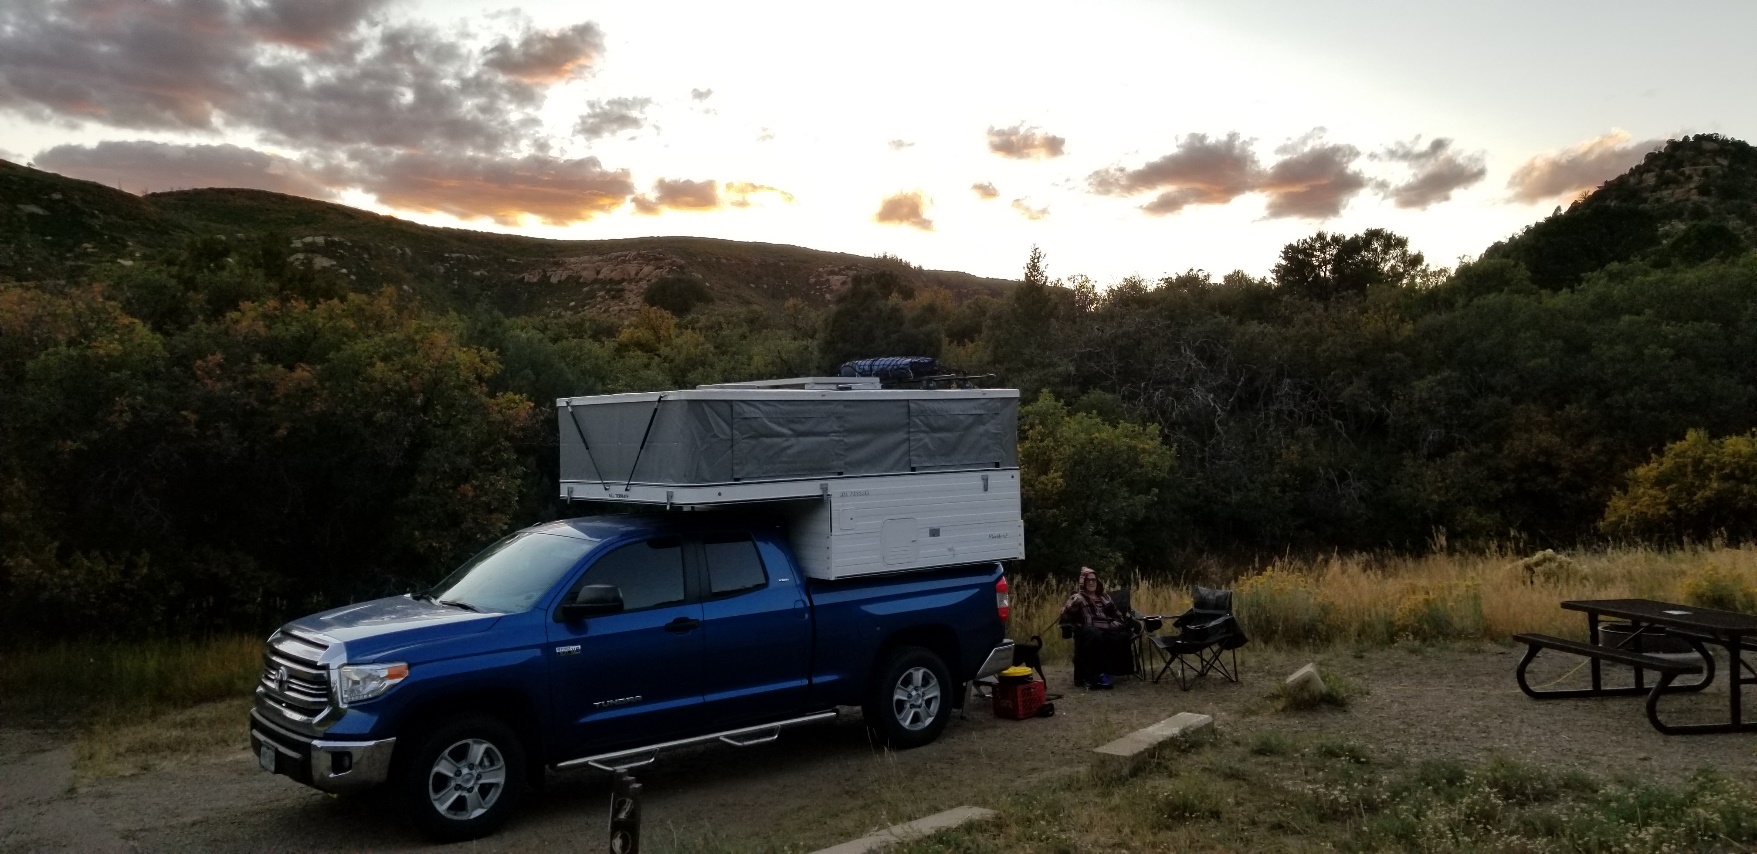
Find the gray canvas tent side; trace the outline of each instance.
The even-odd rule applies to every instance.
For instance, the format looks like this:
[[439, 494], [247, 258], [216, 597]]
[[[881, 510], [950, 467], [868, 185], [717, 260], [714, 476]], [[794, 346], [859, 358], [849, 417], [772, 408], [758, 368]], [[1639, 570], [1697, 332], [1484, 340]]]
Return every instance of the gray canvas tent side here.
[[875, 391], [826, 391], [704, 389], [664, 393], [597, 396], [557, 400], [562, 485], [629, 486], [691, 486], [1017, 467], [1017, 390]]

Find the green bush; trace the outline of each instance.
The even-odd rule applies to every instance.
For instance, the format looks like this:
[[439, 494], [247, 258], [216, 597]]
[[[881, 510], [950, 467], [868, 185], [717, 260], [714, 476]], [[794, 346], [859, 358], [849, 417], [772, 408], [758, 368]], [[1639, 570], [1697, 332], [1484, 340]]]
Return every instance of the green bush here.
[[1122, 564], [1174, 466], [1174, 453], [1161, 442], [1157, 428], [1125, 422], [1111, 423], [1095, 415], [1072, 411], [1047, 392], [1021, 410], [1019, 447], [1028, 561], [1033, 568], [1045, 572], [1071, 572], [1085, 564], [1106, 573]]
[[1757, 534], [1757, 432], [1712, 440], [1704, 430], [1689, 430], [1684, 439], [1668, 445], [1660, 455], [1627, 474], [1627, 486], [1609, 501], [1601, 526], [1605, 532], [1618, 536], [1675, 541], [1688, 538], [1703, 542], [1720, 535], [1744, 540]]
[[696, 277], [683, 274], [671, 273], [651, 283], [643, 291], [643, 300], [647, 305], [663, 309], [678, 317], [684, 316], [713, 299], [712, 293], [704, 282]]

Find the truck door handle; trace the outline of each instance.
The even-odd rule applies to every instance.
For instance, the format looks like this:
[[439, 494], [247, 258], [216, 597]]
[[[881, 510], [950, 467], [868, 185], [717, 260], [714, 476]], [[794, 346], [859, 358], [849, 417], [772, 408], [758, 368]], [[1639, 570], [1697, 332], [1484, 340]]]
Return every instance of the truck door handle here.
[[694, 618], [684, 617], [679, 617], [664, 626], [666, 632], [681, 634], [695, 629], [700, 626], [700, 620]]

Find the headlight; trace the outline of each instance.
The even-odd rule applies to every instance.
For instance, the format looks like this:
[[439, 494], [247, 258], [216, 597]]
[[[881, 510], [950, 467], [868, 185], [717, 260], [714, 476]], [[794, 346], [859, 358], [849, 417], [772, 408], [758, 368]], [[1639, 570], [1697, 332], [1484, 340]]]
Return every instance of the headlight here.
[[388, 692], [408, 676], [409, 670], [407, 663], [386, 663], [369, 665], [346, 665], [338, 668], [336, 685], [338, 702], [342, 707], [376, 698]]

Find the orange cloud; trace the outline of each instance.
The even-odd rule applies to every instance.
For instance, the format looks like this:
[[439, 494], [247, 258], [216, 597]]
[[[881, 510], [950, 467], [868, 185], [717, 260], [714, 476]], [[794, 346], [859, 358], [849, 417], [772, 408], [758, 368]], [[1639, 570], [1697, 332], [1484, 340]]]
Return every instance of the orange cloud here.
[[1555, 198], [1580, 196], [1641, 162], [1646, 154], [1661, 147], [1665, 141], [1655, 138], [1631, 143], [1629, 134], [1620, 130], [1614, 130], [1599, 137], [1585, 141], [1561, 151], [1538, 154], [1519, 167], [1510, 178], [1508, 185], [1515, 201], [1532, 204]]
[[682, 211], [705, 211], [719, 209], [722, 205], [717, 182], [711, 179], [698, 181], [683, 179], [662, 179], [655, 180], [651, 196], [636, 196], [633, 201], [636, 212], [645, 215], [656, 215], [668, 209]]
[[1037, 128], [1028, 128], [1022, 123], [1008, 128], [990, 127], [987, 132], [990, 152], [1014, 159], [1040, 159], [1058, 157], [1064, 154], [1065, 138], [1046, 133]]
[[970, 186], [972, 190], [980, 199], [987, 200], [991, 200], [999, 197], [999, 192], [993, 183], [988, 183], [976, 183]]
[[604, 52], [603, 35], [595, 24], [588, 22], [558, 30], [548, 31], [528, 31], [522, 34], [517, 42], [503, 39], [487, 50], [484, 64], [508, 76], [530, 84], [550, 84], [562, 82], [590, 69]]
[[793, 203], [795, 199], [794, 195], [784, 190], [766, 185], [761, 185], [750, 182], [731, 182], [723, 185], [722, 189], [728, 197], [727, 204], [733, 207], [749, 207], [753, 204], [751, 197], [760, 194], [771, 194], [776, 196], [786, 203]]
[[1038, 221], [1046, 218], [1049, 212], [1048, 207], [1035, 208], [1031, 207], [1024, 198], [1012, 200], [1011, 207], [1026, 218], [1032, 221]]
[[553, 226], [587, 220], [625, 205], [634, 188], [627, 170], [605, 170], [596, 157], [565, 160], [536, 155], [508, 159], [465, 154], [407, 154], [353, 164], [348, 182], [376, 196], [385, 205], [406, 210], [444, 213], [466, 219], [489, 218], [502, 225], [516, 225], [527, 214]]
[[894, 194], [883, 200], [880, 208], [874, 216], [874, 221], [883, 224], [906, 225], [924, 231], [934, 231], [933, 222], [925, 217], [926, 200], [918, 191]]

